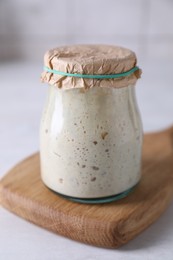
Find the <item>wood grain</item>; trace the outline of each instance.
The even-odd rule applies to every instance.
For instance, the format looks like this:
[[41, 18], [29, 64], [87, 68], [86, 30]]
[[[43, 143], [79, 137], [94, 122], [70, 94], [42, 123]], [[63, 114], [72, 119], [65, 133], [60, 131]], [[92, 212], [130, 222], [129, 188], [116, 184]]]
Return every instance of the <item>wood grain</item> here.
[[67, 200], [57, 195], [44, 186], [40, 178], [39, 154], [36, 154], [24, 160], [11, 170], [0, 182], [0, 202], [4, 207], [25, 219], [42, 227], [72, 239], [85, 243], [97, 246], [111, 248], [116, 248], [126, 243], [135, 237], [155, 221], [166, 209], [173, 197], [173, 128], [170, 128], [162, 132], [145, 135], [144, 140], [143, 153], [142, 180], [133, 193], [121, 200], [107, 204], [91, 205], [75, 203]]

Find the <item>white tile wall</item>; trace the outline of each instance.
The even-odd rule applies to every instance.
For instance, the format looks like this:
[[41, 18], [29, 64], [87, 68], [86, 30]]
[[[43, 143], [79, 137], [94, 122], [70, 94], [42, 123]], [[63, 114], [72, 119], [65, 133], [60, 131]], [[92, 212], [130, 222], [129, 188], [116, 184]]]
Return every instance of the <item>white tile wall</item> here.
[[149, 32], [150, 35], [154, 35], [159, 34], [163, 35], [163, 38], [166, 35], [170, 35], [170, 33], [173, 37], [173, 1], [171, 0], [152, 0], [151, 3], [150, 18], [149, 16], [150, 21]]
[[173, 0], [77, 0], [28, 0], [24, 1], [18, 0], [0, 0], [0, 60], [10, 60], [14, 58], [29, 60], [42, 60], [44, 52], [48, 49], [59, 45], [79, 43], [105, 43], [122, 45], [130, 48], [137, 52], [139, 59], [159, 59], [157, 58], [173, 59]]
[[100, 0], [102, 1], [94, 0], [75, 0], [75, 29], [76, 29], [75, 33], [81, 35], [86, 35], [90, 36], [97, 35], [104, 37], [115, 37], [119, 35], [126, 35], [135, 36], [139, 33], [140, 25], [140, 1], [134, 0], [129, 0], [131, 1], [125, 0], [118, 1], [112, 0]]

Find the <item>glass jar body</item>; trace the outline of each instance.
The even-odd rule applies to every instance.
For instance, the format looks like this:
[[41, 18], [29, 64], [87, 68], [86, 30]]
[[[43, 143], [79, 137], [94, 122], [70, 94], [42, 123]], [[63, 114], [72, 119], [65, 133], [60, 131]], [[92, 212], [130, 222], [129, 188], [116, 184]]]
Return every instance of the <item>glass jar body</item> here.
[[47, 102], [42, 117], [40, 133], [40, 145], [41, 175], [43, 182], [51, 189], [63, 195], [78, 198], [100, 198], [117, 195], [133, 187], [139, 182], [141, 175], [141, 169], [142, 131], [142, 126], [135, 95], [135, 87], [132, 85], [122, 88], [108, 88], [94, 87], [86, 91], [79, 88], [66, 90], [60, 89], [54, 86], [49, 86], [49, 93]]

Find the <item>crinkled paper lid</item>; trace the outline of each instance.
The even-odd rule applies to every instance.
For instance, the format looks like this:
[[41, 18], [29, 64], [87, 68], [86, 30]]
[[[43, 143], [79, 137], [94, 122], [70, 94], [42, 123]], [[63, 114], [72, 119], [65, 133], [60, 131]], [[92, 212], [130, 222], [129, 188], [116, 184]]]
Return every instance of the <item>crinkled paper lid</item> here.
[[[74, 74], [99, 75], [103, 75], [118, 74], [126, 72], [134, 68], [137, 62], [135, 53], [128, 49], [116, 46], [102, 45], [74, 45], [72, 46], [66, 46], [57, 48], [50, 50], [45, 54], [44, 59], [44, 65], [51, 70], [61, 71], [62, 72]], [[140, 78], [141, 72], [140, 68], [133, 73], [127, 76], [123, 76], [118, 78], [104, 79], [83, 78], [63, 75], [59, 75], [51, 72], [45, 71], [42, 73], [41, 78], [42, 82], [46, 82], [59, 88], [67, 89], [74, 88], [83, 88], [88, 89], [95, 86], [104, 87], [111, 87], [115, 88], [126, 87], [135, 84], [138, 78]]]

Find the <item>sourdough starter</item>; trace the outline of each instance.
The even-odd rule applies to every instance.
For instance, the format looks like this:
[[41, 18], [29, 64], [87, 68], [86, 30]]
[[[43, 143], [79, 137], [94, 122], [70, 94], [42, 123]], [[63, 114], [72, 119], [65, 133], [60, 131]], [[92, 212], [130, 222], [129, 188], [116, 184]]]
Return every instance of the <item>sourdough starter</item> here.
[[42, 118], [41, 127], [41, 172], [44, 183], [53, 190], [59, 193], [78, 198], [97, 198], [114, 195], [118, 194], [127, 190], [137, 184], [140, 178], [142, 137], [142, 126], [135, 96], [135, 90], [133, 85], [122, 88], [109, 88], [94, 87], [85, 91], [79, 88], [66, 90], [58, 88], [54, 86], [49, 86], [49, 94]]

